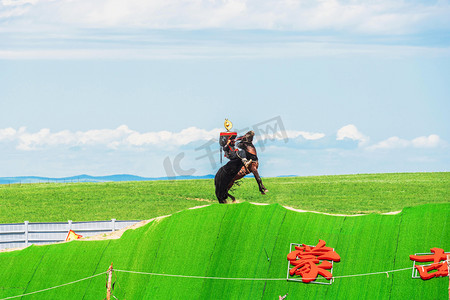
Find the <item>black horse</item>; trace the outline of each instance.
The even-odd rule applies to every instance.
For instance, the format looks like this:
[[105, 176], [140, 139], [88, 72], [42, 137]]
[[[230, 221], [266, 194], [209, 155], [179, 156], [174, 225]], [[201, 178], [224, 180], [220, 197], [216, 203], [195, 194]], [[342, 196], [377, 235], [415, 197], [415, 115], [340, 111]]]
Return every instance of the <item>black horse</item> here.
[[238, 139], [240, 140], [237, 147], [245, 151], [247, 159], [251, 161], [250, 165], [246, 168], [240, 159], [231, 160], [225, 165], [219, 169], [215, 177], [215, 191], [217, 199], [221, 203], [227, 203], [226, 199], [230, 197], [234, 203], [236, 201], [235, 197], [230, 194], [229, 191], [236, 181], [242, 178], [248, 174], [253, 173], [258, 184], [259, 190], [263, 195], [268, 191], [264, 186], [257, 170], [259, 165], [255, 146], [253, 144], [254, 131], [248, 131], [245, 135]]

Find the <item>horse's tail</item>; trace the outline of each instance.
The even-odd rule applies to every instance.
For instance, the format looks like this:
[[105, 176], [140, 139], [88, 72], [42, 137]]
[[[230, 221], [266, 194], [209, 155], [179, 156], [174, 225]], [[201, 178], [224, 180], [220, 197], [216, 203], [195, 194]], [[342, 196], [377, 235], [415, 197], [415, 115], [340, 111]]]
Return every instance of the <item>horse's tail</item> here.
[[228, 191], [227, 186], [228, 185], [224, 184], [224, 180], [225, 173], [223, 169], [224, 168], [220, 168], [216, 174], [214, 179], [215, 187], [215, 193], [219, 203], [226, 203], [226, 200], [228, 196]]

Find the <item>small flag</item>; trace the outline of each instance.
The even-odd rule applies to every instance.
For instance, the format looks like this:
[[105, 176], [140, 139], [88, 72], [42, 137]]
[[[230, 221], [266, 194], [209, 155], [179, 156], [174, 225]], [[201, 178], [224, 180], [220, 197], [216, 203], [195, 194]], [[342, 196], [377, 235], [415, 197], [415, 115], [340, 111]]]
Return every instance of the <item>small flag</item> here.
[[82, 235], [76, 234], [73, 230], [69, 230], [68, 234], [65, 241], [69, 241], [78, 239], [82, 238]]

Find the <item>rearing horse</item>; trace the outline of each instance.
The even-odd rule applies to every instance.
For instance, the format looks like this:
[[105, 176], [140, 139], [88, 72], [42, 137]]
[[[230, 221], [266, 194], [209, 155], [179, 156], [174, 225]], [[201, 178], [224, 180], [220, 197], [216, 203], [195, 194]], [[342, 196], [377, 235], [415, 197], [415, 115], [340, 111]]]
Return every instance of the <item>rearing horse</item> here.
[[258, 159], [255, 146], [253, 144], [254, 131], [250, 131], [241, 137], [237, 147], [245, 151], [247, 160], [251, 160], [251, 162], [247, 169], [240, 160], [231, 161], [221, 168], [220, 168], [215, 177], [216, 195], [220, 203], [226, 203], [226, 198], [230, 197], [234, 203], [236, 201], [235, 197], [229, 193], [229, 191], [236, 181], [251, 173], [253, 173], [257, 182], [260, 191], [263, 195], [268, 191], [264, 186], [258, 172]]

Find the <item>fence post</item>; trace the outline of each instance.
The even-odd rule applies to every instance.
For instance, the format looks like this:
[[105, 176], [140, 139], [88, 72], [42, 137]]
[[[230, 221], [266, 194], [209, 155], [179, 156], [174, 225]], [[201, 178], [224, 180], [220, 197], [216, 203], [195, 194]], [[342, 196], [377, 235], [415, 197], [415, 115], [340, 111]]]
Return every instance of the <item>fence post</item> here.
[[107, 294], [106, 299], [109, 300], [110, 300], [112, 287], [112, 277], [113, 267], [113, 263], [111, 263], [111, 265], [108, 270], [107, 272], [108, 274], [107, 291]]
[[115, 223], [116, 219], [111, 219], [112, 226], [112, 230], [114, 233], [115, 229]]
[[24, 221], [24, 225], [25, 229], [24, 227], [25, 231], [24, 229], [25, 233], [24, 231], [25, 235], [25, 245], [27, 248], [29, 243], [28, 232], [28, 227], [29, 221]]
[[68, 225], [70, 231], [72, 228], [72, 220], [68, 220]]

